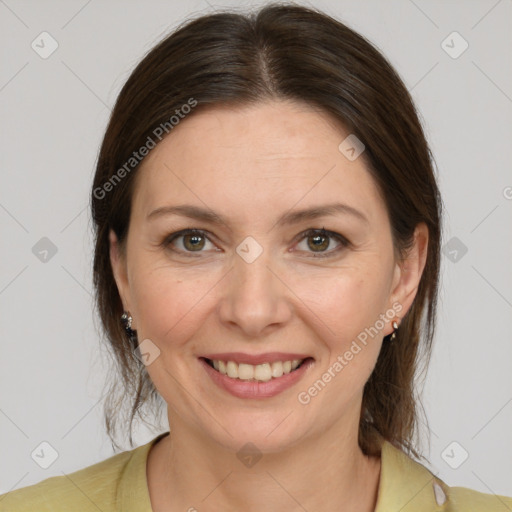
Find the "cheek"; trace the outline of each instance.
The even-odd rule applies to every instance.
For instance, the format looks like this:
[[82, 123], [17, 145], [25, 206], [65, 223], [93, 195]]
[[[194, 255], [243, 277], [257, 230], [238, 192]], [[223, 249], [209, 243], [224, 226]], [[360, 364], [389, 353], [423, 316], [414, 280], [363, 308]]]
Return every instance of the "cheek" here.
[[303, 311], [311, 319], [316, 318], [316, 323], [323, 327], [326, 340], [331, 340], [330, 345], [343, 345], [355, 337], [366, 328], [375, 325], [380, 315], [385, 312], [388, 296], [388, 278], [383, 268], [377, 264], [368, 264], [363, 267], [358, 265], [351, 268], [331, 269], [327, 272], [318, 273], [310, 278], [294, 281], [294, 290], [305, 306]]
[[351, 409], [351, 403], [355, 409], [360, 402], [364, 387], [374, 368], [380, 351], [382, 340], [380, 333], [366, 330], [375, 324], [381, 314], [385, 311], [383, 285], [376, 282], [374, 277], [360, 273], [359, 269], [355, 269], [338, 272], [338, 277], [331, 276], [321, 279], [317, 275], [316, 285], [324, 285], [314, 289], [302, 287], [301, 292], [304, 302], [308, 307], [304, 307], [303, 312], [314, 325], [314, 333], [320, 358], [315, 373], [305, 381], [298, 397], [300, 404], [310, 403], [312, 407], [303, 410], [314, 416], [321, 416], [326, 422], [339, 420], [340, 411]]
[[379, 316], [386, 312], [387, 286], [387, 278], [381, 265], [376, 263], [350, 268], [338, 269], [322, 275], [317, 274], [308, 286], [302, 285], [298, 294], [307, 307], [303, 307], [303, 313], [309, 319], [308, 323], [313, 324], [315, 337], [323, 345], [325, 350], [318, 353], [322, 355], [319, 365], [320, 381], [333, 383], [324, 397], [336, 403], [340, 401], [344, 403], [352, 397], [359, 396], [374, 367], [381, 348], [383, 323]]
[[181, 273], [167, 269], [157, 270], [150, 272], [141, 273], [134, 281], [135, 298], [138, 317], [137, 328], [141, 336], [154, 340], [158, 345], [167, 347], [172, 341], [172, 347], [177, 350], [200, 324], [201, 312], [207, 302], [208, 291], [212, 289], [215, 283], [210, 276], [204, 278], [185, 276]]

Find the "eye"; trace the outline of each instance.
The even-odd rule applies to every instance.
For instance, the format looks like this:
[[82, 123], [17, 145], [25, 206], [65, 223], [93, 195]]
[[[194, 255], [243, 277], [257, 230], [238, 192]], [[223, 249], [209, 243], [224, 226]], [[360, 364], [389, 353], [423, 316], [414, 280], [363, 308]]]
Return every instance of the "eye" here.
[[[175, 246], [170, 248], [176, 252], [189, 253], [199, 253], [204, 252], [203, 249], [216, 248], [206, 235], [204, 231], [196, 229], [187, 229], [172, 234], [167, 237], [164, 242], [164, 246]], [[210, 248], [208, 246], [210, 244]]]
[[[310, 229], [299, 235], [299, 250], [306, 252], [313, 253], [312, 257], [328, 257], [348, 246], [350, 242], [340, 234], [323, 229]], [[187, 256], [194, 256], [194, 253], [200, 254], [209, 250], [220, 251], [211, 241], [205, 231], [198, 229], [185, 229], [170, 235], [164, 240], [163, 245], [176, 252], [184, 254]], [[300, 248], [300, 244], [306, 244], [305, 247]], [[337, 244], [336, 248], [331, 247]]]
[[[308, 230], [302, 234], [300, 239], [302, 244], [305, 244], [305, 252], [312, 252], [314, 257], [327, 257], [338, 252], [350, 244], [348, 240], [338, 233], [327, 231], [323, 228], [321, 229], [312, 229]], [[332, 249], [332, 246], [337, 243], [338, 244], [336, 248]]]

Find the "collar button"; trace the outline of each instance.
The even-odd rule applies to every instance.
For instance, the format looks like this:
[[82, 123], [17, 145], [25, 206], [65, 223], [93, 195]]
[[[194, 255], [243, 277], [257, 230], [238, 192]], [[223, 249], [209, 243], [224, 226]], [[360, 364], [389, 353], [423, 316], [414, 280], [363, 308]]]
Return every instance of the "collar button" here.
[[433, 489], [435, 498], [437, 505], [444, 505], [447, 500], [446, 494], [445, 493], [441, 486], [438, 482], [434, 481], [433, 484]]

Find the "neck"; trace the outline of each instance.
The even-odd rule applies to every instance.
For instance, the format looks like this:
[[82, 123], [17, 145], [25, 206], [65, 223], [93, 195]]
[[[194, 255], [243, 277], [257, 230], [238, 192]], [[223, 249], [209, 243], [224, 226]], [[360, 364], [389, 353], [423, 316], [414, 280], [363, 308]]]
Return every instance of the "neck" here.
[[357, 430], [351, 435], [345, 435], [333, 429], [316, 438], [310, 438], [287, 450], [276, 453], [266, 453], [256, 462], [247, 458], [247, 467], [238, 459], [235, 452], [202, 437], [179, 423], [174, 423], [171, 429], [171, 433], [154, 446], [148, 458], [148, 482], [153, 512], [181, 510], [224, 511], [244, 510], [248, 512], [263, 510], [274, 512], [285, 510], [312, 512], [330, 510], [360, 512], [370, 512], [374, 510], [378, 491], [380, 471], [380, 459], [364, 456], [357, 443]]

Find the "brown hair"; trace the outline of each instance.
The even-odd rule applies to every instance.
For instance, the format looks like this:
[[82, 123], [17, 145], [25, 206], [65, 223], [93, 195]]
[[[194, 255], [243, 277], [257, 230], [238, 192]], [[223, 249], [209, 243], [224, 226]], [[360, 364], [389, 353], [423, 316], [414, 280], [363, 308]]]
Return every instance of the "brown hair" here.
[[113, 229], [121, 243], [125, 241], [129, 225], [132, 193], [138, 162], [132, 160], [134, 151], [155, 139], [157, 127], [166, 127], [166, 133], [172, 130], [171, 116], [181, 114], [183, 105], [195, 103], [192, 115], [204, 105], [244, 105], [270, 99], [303, 101], [329, 114], [363, 142], [366, 148], [363, 154], [367, 168], [375, 179], [387, 207], [396, 253], [402, 256], [411, 245], [417, 223], [425, 222], [429, 232], [427, 261], [414, 302], [401, 323], [394, 341], [384, 342], [374, 371], [365, 385], [359, 431], [359, 444], [366, 454], [379, 454], [381, 437], [417, 457], [415, 440], [418, 433], [418, 400], [414, 382], [419, 362], [428, 363], [434, 333], [439, 276], [441, 201], [433, 170], [433, 160], [414, 105], [405, 86], [390, 64], [372, 44], [342, 23], [319, 11], [295, 5], [273, 4], [246, 15], [230, 12], [210, 14], [185, 23], [154, 47], [135, 68], [118, 96], [100, 149], [91, 197], [95, 232], [94, 281], [98, 311], [122, 379], [113, 383], [104, 407], [107, 432], [113, 443], [122, 403], [129, 398], [131, 406], [128, 424], [131, 444], [132, 422], [137, 414], [143, 421], [142, 406], [152, 405], [154, 413], [163, 402], [128, 339], [120, 321], [123, 310], [110, 263], [108, 232]]

